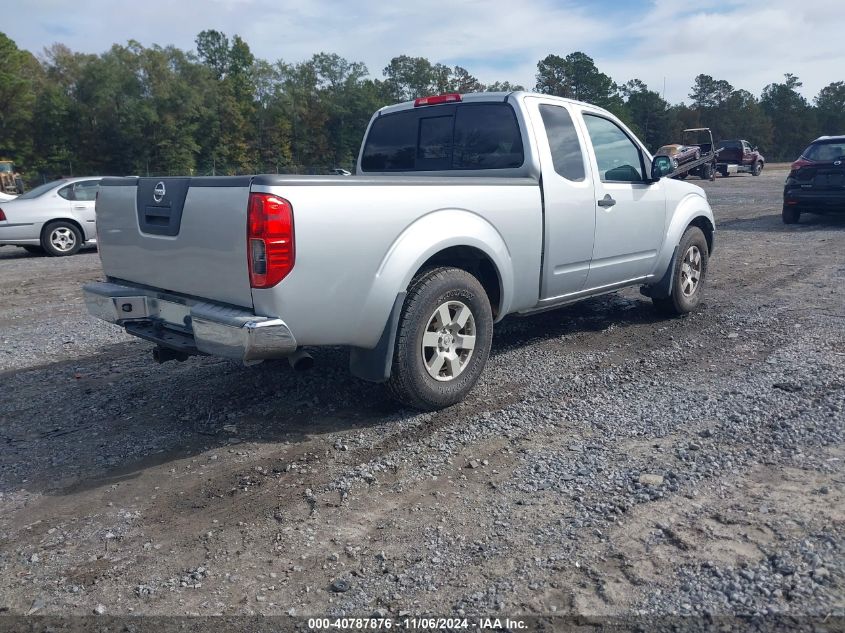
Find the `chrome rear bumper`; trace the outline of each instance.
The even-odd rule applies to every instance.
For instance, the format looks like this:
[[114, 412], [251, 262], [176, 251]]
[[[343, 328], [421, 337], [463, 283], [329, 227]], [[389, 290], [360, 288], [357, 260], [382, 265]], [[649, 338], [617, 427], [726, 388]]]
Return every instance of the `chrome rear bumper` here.
[[250, 361], [286, 357], [297, 349], [296, 339], [282, 319], [259, 316], [239, 308], [174, 296], [167, 293], [109, 282], [86, 284], [83, 289], [86, 306], [90, 314], [105, 321], [125, 326], [128, 332], [167, 347], [188, 353], [200, 353], [245, 361]]

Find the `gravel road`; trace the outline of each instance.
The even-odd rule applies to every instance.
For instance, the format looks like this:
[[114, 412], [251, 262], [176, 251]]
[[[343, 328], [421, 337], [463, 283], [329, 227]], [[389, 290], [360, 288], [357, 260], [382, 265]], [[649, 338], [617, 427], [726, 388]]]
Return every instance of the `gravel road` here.
[[446, 411], [422, 415], [393, 405], [378, 387], [350, 378], [342, 350], [316, 350], [314, 370], [296, 374], [284, 362], [245, 367], [211, 358], [155, 365], [150, 345], [86, 316], [78, 287], [103, 275], [95, 251], [58, 260], [0, 247], [0, 612], [12, 614], [199, 614], [394, 615], [556, 614], [593, 616], [782, 615], [798, 618], [845, 618], [845, 449], [845, 218], [805, 216], [799, 225], [786, 227], [779, 218], [783, 168], [767, 168], [759, 178], [741, 174], [704, 183], [719, 224], [703, 309], [688, 317], [664, 321], [634, 289], [529, 318], [509, 318], [496, 328], [489, 368], [468, 400]]

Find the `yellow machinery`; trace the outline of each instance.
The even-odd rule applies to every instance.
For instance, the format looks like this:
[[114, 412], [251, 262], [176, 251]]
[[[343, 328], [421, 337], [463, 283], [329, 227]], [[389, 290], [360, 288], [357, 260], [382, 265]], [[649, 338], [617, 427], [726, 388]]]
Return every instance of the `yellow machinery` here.
[[13, 162], [9, 160], [0, 160], [0, 192], [15, 195], [23, 193], [24, 191], [23, 181], [19, 173], [15, 172], [15, 167]]

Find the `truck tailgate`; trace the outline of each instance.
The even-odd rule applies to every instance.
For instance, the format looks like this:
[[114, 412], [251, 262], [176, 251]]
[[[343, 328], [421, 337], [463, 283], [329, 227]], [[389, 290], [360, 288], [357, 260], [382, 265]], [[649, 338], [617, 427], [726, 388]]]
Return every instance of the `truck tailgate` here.
[[239, 306], [253, 307], [247, 259], [247, 211], [251, 177], [218, 177], [214, 178], [106, 178], [101, 183], [96, 208], [99, 251], [105, 273], [108, 277]]

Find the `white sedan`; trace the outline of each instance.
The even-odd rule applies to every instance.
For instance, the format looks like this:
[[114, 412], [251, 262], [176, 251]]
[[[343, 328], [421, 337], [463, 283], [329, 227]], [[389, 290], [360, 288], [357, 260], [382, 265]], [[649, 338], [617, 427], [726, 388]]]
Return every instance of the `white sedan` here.
[[41, 185], [11, 200], [0, 202], [0, 245], [14, 245], [22, 247], [33, 253], [45, 253], [52, 256], [72, 255], [82, 247], [96, 244], [95, 203], [100, 177], [62, 179]]

